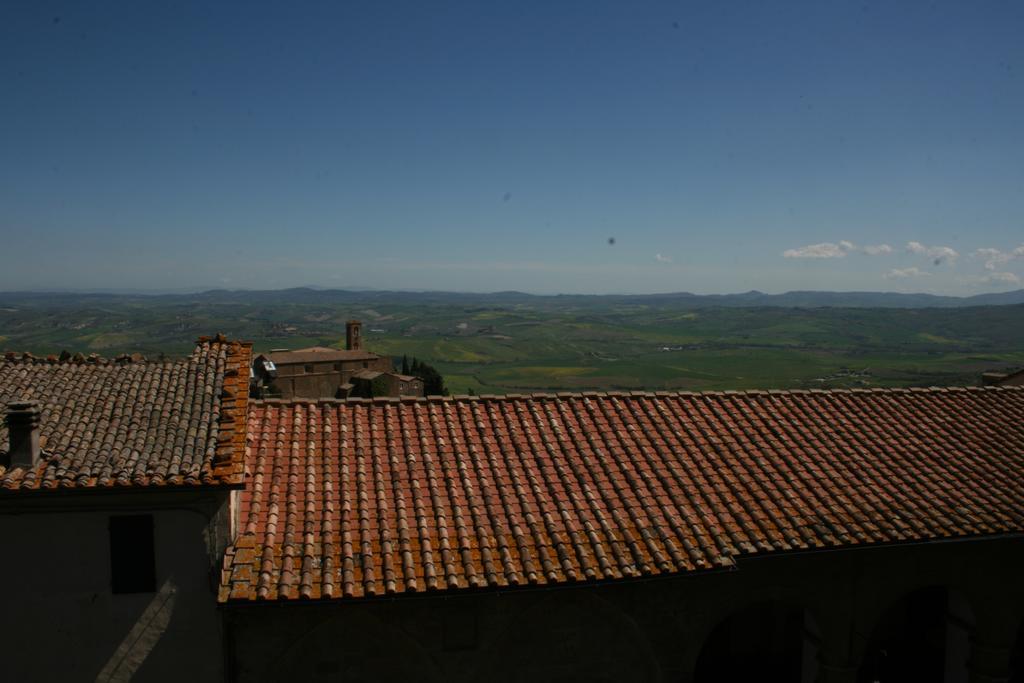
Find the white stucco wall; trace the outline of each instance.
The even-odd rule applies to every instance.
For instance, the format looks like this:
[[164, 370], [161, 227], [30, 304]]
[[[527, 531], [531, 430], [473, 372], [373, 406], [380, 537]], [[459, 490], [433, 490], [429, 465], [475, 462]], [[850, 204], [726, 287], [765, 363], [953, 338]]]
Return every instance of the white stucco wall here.
[[[23, 502], [0, 500], [0, 582], [5, 587], [0, 623], [4, 641], [3, 679], [13, 681], [223, 681], [222, 635], [215, 594], [211, 587], [211, 563], [219, 559], [228, 535], [227, 493], [152, 496], [151, 498], [95, 495], [91, 499], [53, 500], [26, 506]], [[157, 592], [115, 595], [111, 593], [108, 517], [121, 514], [154, 514], [154, 540]]]

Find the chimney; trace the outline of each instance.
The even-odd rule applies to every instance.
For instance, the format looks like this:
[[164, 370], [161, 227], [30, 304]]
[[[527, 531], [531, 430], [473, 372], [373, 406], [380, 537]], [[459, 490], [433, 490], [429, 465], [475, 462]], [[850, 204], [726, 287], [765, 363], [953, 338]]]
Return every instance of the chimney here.
[[362, 350], [361, 322], [357, 320], [349, 320], [346, 324], [346, 348], [349, 350]]
[[34, 402], [23, 401], [7, 403], [6, 425], [8, 429], [9, 447], [3, 463], [10, 469], [21, 468], [32, 469], [40, 460], [40, 408], [38, 403]]

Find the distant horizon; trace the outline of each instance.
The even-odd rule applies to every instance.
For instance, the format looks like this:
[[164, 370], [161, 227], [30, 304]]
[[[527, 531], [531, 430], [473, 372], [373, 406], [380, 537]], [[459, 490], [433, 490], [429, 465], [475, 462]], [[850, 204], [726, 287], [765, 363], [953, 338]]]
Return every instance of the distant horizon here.
[[271, 288], [211, 286], [207, 287], [171, 289], [95, 288], [44, 288], [0, 290], [0, 296], [45, 294], [56, 295], [166, 296], [200, 294], [215, 292], [238, 293], [257, 293], [299, 291], [304, 290], [322, 292], [421, 294], [445, 294], [487, 296], [513, 294], [536, 297], [570, 297], [574, 296], [615, 297], [654, 297], [663, 296], [732, 297], [746, 295], [779, 296], [802, 293], [815, 294], [848, 294], [893, 295], [903, 297], [927, 297], [963, 299], [1024, 293], [1024, 288], [966, 294], [939, 294], [921, 291], [867, 290], [792, 289], [781, 291], [769, 291], [757, 289], [726, 292], [698, 292], [685, 290], [650, 292], [546, 292], [515, 289], [493, 290], [458, 290], [423, 288], [382, 288], [355, 286], [334, 286], [300, 285], [295, 286]]

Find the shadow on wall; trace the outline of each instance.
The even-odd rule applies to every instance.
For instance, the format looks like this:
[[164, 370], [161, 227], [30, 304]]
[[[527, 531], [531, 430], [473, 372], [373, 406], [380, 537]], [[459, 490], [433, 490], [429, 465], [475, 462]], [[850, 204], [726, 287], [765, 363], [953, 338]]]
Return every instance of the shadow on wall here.
[[301, 681], [336, 680], [359, 682], [384, 681], [414, 681], [426, 683], [443, 681], [434, 665], [417, 642], [399, 627], [384, 622], [374, 616], [366, 605], [353, 605], [337, 612], [332, 617], [303, 633], [296, 634], [297, 638], [261, 680], [286, 682]]
[[765, 683], [810, 683], [816, 680], [818, 671], [819, 630], [809, 612], [800, 606], [777, 602], [759, 602], [744, 608], [728, 617], [715, 627], [704, 642], [697, 659], [694, 676], [695, 683], [711, 683], [721, 681], [761, 681]]
[[0, 515], [0, 535], [4, 540], [4, 551], [12, 557], [32, 558], [32, 562], [0, 562], [0, 581], [19, 590], [8, 591], [0, 617], [0, 630], [9, 635], [0, 679], [21, 682], [79, 680], [119, 681], [222, 680], [223, 672], [219, 616], [210, 583], [209, 559], [204, 533], [208, 518], [191, 510], [165, 510], [153, 512], [155, 583], [114, 594], [114, 562], [110, 532], [111, 517], [123, 516], [121, 510], [88, 512], [77, 510], [72, 512]]
[[486, 645], [481, 654], [477, 680], [524, 683], [542, 681], [610, 683], [620, 681], [644, 682], [659, 680], [659, 670], [651, 646], [634, 621], [615, 604], [598, 596], [592, 591], [567, 591], [562, 593], [552, 592], [507, 622], [502, 632], [481, 634]]
[[968, 680], [967, 664], [970, 650], [969, 633], [974, 620], [969, 606], [960, 594], [941, 586], [933, 586], [916, 590], [898, 600], [888, 608], [875, 625], [865, 649], [858, 675], [857, 681], [877, 683], [895, 683], [914, 680], [955, 682]]
[[660, 681], [659, 670], [649, 643], [643, 638], [633, 620], [612, 603], [594, 595], [591, 590], [522, 595], [517, 598], [484, 595], [435, 601], [384, 601], [346, 606], [336, 605], [323, 613], [327, 618], [306, 631], [269, 620], [265, 623], [270, 631], [285, 629], [294, 640], [265, 676], [258, 666], [243, 672], [242, 680], [302, 681], [423, 682], [450, 680], [529, 683], [549, 681], [591, 683]]
[[177, 589], [172, 579], [168, 578], [164, 582], [98, 675], [96, 680], [103, 683], [132, 680], [150, 653], [157, 645], [167, 630], [171, 621]]
[[1011, 653], [1011, 676], [1010, 683], [1024, 683], [1024, 621], [1022, 621], [1018, 629], [1015, 643]]

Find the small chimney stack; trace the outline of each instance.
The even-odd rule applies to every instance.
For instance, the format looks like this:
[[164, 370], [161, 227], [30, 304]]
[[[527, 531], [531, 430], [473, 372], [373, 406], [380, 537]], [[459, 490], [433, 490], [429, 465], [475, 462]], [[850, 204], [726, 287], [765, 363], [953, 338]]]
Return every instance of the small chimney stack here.
[[29, 401], [7, 403], [6, 423], [8, 431], [9, 445], [4, 464], [10, 469], [19, 468], [32, 469], [40, 460], [40, 421], [41, 411], [38, 403]]
[[346, 324], [346, 348], [353, 351], [358, 350], [362, 350], [361, 322], [357, 320], [349, 320]]

